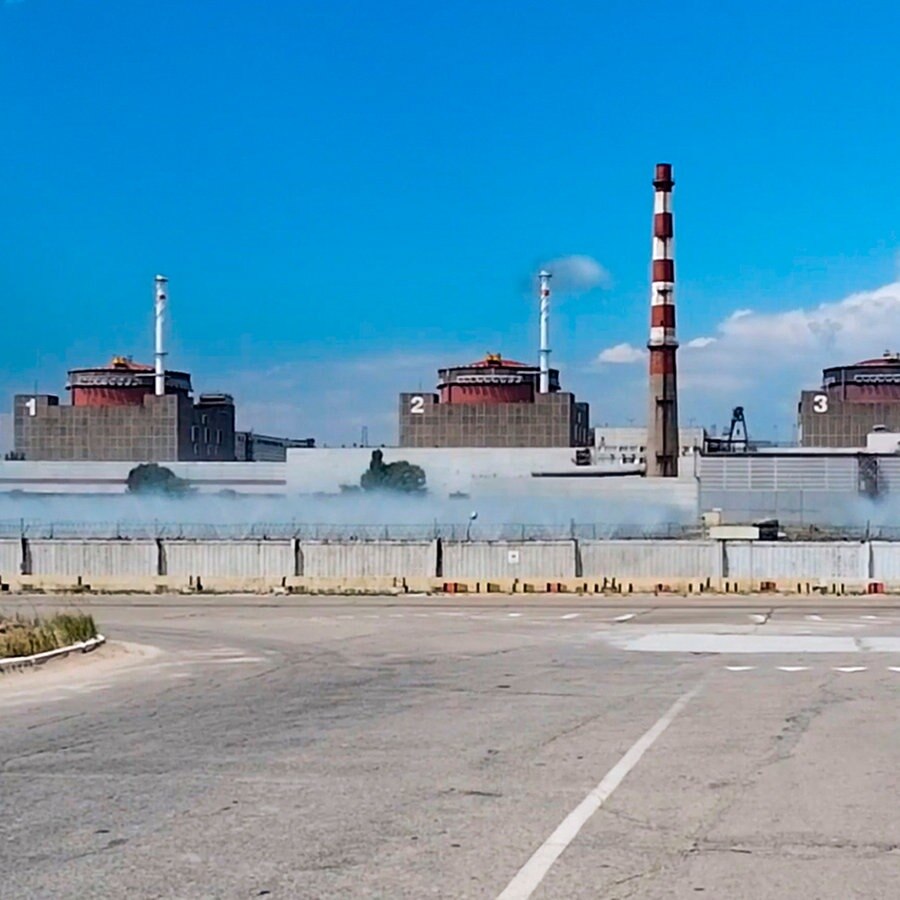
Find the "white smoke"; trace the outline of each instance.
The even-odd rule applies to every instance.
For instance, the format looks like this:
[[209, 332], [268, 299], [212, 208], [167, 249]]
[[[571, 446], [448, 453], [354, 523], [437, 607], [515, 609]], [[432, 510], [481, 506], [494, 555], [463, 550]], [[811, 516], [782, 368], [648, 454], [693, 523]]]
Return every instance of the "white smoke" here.
[[540, 266], [552, 274], [551, 287], [556, 294], [582, 294], [598, 287], [607, 287], [610, 282], [609, 273], [599, 262], [590, 256], [574, 254], [546, 261]]

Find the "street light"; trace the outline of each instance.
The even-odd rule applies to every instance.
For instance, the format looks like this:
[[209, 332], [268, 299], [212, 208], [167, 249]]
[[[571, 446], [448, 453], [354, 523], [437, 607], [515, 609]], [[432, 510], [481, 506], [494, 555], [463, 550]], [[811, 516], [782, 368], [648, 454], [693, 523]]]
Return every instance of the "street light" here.
[[471, 529], [472, 525], [479, 515], [476, 511], [472, 511], [469, 516], [466, 529], [466, 541], [470, 540]]

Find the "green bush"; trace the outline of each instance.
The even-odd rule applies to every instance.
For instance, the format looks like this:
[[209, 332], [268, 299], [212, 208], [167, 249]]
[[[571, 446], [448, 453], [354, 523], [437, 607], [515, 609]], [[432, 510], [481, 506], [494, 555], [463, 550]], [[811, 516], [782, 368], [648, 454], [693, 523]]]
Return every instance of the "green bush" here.
[[190, 492], [190, 488], [187, 481], [178, 477], [169, 468], [152, 463], [138, 465], [130, 471], [127, 477], [127, 489], [128, 493], [145, 494], [158, 494], [168, 496], [180, 496]]

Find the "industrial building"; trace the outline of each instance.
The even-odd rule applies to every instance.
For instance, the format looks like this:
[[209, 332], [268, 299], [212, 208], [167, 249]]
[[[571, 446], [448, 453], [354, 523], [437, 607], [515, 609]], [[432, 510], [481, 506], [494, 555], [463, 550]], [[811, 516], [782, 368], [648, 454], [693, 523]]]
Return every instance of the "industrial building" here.
[[438, 393], [400, 393], [400, 447], [588, 447], [592, 444], [588, 403], [576, 401], [574, 394], [560, 391], [559, 371], [548, 367], [543, 390], [541, 368], [503, 358], [498, 354], [489, 354], [485, 359], [466, 365], [439, 369]]
[[60, 404], [58, 396], [47, 394], [17, 394], [14, 399], [14, 451], [17, 458], [29, 460], [111, 460], [164, 461], [189, 460], [235, 460], [235, 411], [232, 397], [227, 394], [202, 394], [196, 401], [192, 400], [190, 375], [184, 372], [166, 371], [163, 378], [163, 394], [155, 393], [156, 376], [153, 368], [117, 356], [108, 366], [70, 370], [68, 380], [71, 404]]
[[849, 365], [824, 368], [821, 389], [802, 391], [798, 407], [800, 445], [806, 447], [865, 447], [868, 433], [877, 428], [884, 428], [890, 431], [900, 431], [900, 354], [885, 352], [883, 356]]
[[260, 434], [253, 431], [238, 431], [235, 435], [235, 460], [243, 462], [285, 462], [288, 448], [314, 448], [316, 444], [315, 439], [292, 439]]
[[287, 447], [311, 447], [316, 443], [311, 439], [295, 440], [235, 431], [235, 408], [232, 396], [226, 393], [206, 393], [193, 400], [190, 373], [166, 369], [163, 335], [165, 314], [168, 302], [168, 279], [158, 274], [155, 279], [155, 366], [136, 363], [131, 358], [118, 356], [105, 366], [72, 369], [68, 373], [69, 404], [61, 404], [58, 396], [51, 394], [16, 394], [13, 406], [14, 446], [9, 461], [231, 462], [236, 461], [285, 461]]

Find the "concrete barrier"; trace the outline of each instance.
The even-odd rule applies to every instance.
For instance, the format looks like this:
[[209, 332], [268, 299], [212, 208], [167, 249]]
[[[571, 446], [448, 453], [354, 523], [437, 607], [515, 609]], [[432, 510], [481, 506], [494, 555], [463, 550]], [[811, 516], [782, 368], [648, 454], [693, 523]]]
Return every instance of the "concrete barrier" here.
[[232, 579], [245, 580], [249, 583], [262, 579], [277, 580], [297, 575], [297, 553], [296, 542], [289, 540], [163, 540], [160, 549], [160, 574], [175, 576], [194, 576], [203, 579]]
[[43, 540], [29, 540], [25, 542], [26, 574], [41, 576], [79, 576], [83, 578], [104, 577], [123, 579], [139, 579], [158, 574], [158, 554], [156, 542], [152, 540], [79, 540], [47, 539]]
[[300, 542], [296, 540], [117, 540], [23, 539], [0, 541], [0, 587], [13, 590], [266, 592], [275, 590], [314, 593], [354, 592], [415, 593], [571, 593], [625, 595], [631, 593], [730, 593], [778, 591], [803, 594], [880, 592], [900, 588], [900, 543], [872, 542], [653, 541], [388, 541]]
[[297, 575], [314, 578], [426, 578], [435, 576], [437, 568], [438, 541], [365, 541], [361, 542], [301, 542], [298, 553], [299, 561]]
[[442, 565], [438, 575], [447, 581], [472, 579], [483, 580], [540, 578], [552, 581], [576, 577], [576, 541], [567, 541], [479, 542], [442, 542]]
[[584, 578], [593, 580], [605, 578], [619, 581], [634, 580], [654, 583], [665, 582], [718, 581], [722, 576], [723, 548], [719, 541], [671, 541], [637, 540], [599, 541], [579, 541], [581, 561], [581, 573]]

